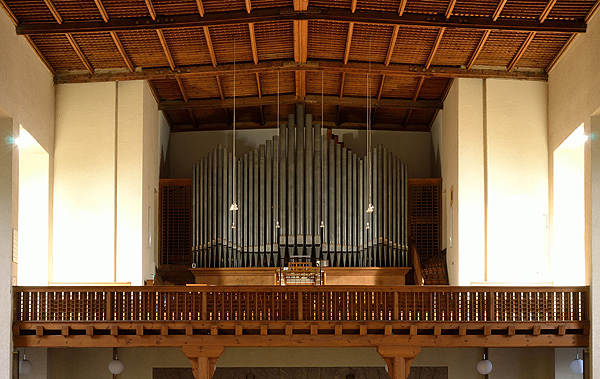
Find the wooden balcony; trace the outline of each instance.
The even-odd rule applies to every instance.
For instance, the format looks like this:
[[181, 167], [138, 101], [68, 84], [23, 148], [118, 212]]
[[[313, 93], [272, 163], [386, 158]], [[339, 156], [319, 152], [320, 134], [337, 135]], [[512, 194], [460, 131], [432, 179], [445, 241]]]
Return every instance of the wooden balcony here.
[[379, 287], [345, 286], [230, 287], [189, 286], [184, 287], [14, 287], [14, 345], [18, 347], [106, 347], [187, 346], [407, 346], [430, 347], [562, 347], [587, 346], [589, 330], [589, 287], [476, 287], [420, 286]]

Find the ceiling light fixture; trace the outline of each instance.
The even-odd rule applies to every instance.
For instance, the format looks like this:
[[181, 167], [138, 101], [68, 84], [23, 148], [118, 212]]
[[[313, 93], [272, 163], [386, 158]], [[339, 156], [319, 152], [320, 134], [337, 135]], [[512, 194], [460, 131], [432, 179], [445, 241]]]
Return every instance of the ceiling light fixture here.
[[19, 363], [19, 374], [23, 375], [27, 375], [31, 373], [33, 368], [33, 367], [32, 363], [28, 360], [27, 361], [25, 351], [24, 349], [23, 358]]
[[[277, 135], [278, 144], [277, 159], [277, 180], [276, 185], [278, 201], [280, 201], [279, 196], [279, 188], [280, 160], [279, 162], [280, 156], [280, 147], [282, 142], [280, 138], [280, 86], [279, 88], [280, 82], [280, 73], [277, 69], [277, 117], [276, 121]], [[276, 228], [279, 229], [281, 228], [279, 220], [279, 212], [277, 214]], [[278, 233], [278, 234], [280, 238], [280, 233]], [[278, 209], [279, 210], [279, 206]]]
[[108, 368], [110, 372], [114, 375], [117, 375], [122, 373], [124, 369], [124, 363], [118, 359], [117, 352], [117, 348], [113, 348], [113, 360], [108, 364]]
[[487, 375], [488, 374], [492, 371], [493, 366], [491, 362], [487, 359], [486, 355], [488, 354], [484, 353], [483, 358], [483, 359], [478, 362], [476, 368], [479, 373], [483, 375]]
[[583, 374], [584, 370], [583, 360], [579, 358], [579, 353], [576, 354], [576, 359], [570, 362], [570, 370], [575, 374]]
[[[233, 51], [234, 49], [233, 75], [233, 133], [232, 137], [233, 151], [233, 159], [232, 164], [233, 176], [232, 190], [233, 201], [229, 209], [231, 211], [236, 211], [239, 209], [236, 200], [236, 42], [234, 38]], [[235, 218], [233, 218], [231, 229], [236, 229]]]

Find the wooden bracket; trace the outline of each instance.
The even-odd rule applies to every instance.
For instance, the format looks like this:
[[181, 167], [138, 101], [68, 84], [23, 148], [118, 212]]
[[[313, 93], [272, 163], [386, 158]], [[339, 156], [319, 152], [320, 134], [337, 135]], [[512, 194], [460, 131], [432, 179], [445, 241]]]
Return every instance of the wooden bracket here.
[[378, 352], [385, 361], [388, 367], [388, 372], [391, 379], [407, 379], [410, 372], [410, 366], [415, 357], [420, 353], [421, 349], [420, 347], [401, 346], [378, 346]]
[[192, 365], [193, 374], [196, 379], [211, 379], [214, 373], [216, 363], [224, 351], [224, 346], [183, 346], [182, 351], [190, 361]]

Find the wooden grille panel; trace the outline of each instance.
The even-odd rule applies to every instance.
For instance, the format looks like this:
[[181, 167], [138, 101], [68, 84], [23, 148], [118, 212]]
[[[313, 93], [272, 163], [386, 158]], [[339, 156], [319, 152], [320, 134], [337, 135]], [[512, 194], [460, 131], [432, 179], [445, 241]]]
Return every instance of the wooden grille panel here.
[[159, 247], [160, 255], [160, 265], [189, 265], [191, 262], [191, 242], [192, 214], [191, 191], [192, 181], [188, 179], [162, 179], [160, 182], [160, 212], [159, 217], [160, 221], [159, 225], [160, 243]]
[[441, 251], [441, 179], [409, 179], [408, 183], [409, 189], [409, 235], [416, 245], [421, 262], [425, 262], [435, 256]]

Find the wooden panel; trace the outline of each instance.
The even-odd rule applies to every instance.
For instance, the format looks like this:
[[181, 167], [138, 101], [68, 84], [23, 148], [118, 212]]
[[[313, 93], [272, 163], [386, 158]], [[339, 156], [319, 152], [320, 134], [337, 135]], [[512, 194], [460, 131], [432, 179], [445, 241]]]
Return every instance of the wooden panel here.
[[442, 179], [408, 179], [409, 191], [409, 234], [416, 244], [421, 262], [425, 262], [439, 253], [441, 249], [441, 183]]
[[192, 201], [191, 192], [192, 180], [186, 180], [160, 179], [159, 232], [160, 237], [159, 248], [159, 265], [191, 265], [191, 210]]

